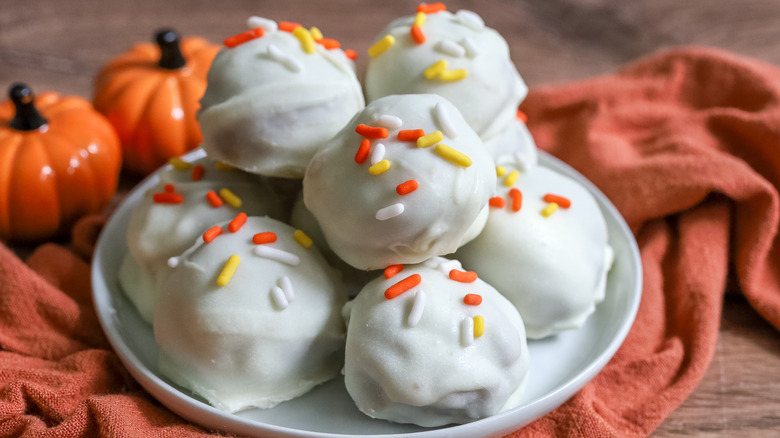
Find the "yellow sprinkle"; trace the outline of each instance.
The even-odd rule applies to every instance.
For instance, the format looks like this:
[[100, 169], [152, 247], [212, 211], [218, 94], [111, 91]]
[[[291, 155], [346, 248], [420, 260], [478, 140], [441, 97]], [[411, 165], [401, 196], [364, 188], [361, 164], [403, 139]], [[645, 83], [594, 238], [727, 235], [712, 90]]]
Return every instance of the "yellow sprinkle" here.
[[474, 337], [477, 338], [481, 337], [484, 333], [485, 329], [485, 322], [483, 316], [479, 315], [478, 315], [473, 318], [474, 322]]
[[312, 239], [301, 230], [299, 228], [299, 230], [294, 231], [293, 236], [296, 242], [305, 248], [309, 248], [313, 243]]
[[424, 71], [424, 75], [426, 79], [432, 79], [438, 76], [445, 71], [447, 66], [447, 62], [445, 59], [441, 59], [430, 66]]
[[385, 172], [390, 169], [391, 165], [390, 161], [385, 159], [376, 163], [369, 167], [369, 172], [373, 175], [379, 175]]
[[375, 57], [379, 55], [389, 48], [395, 43], [395, 38], [391, 35], [386, 35], [376, 43], [369, 48], [368, 53], [371, 57]]
[[236, 208], [240, 208], [242, 205], [242, 200], [238, 197], [227, 188], [224, 188], [220, 190], [219, 194], [222, 199], [233, 207]]
[[225, 171], [229, 171], [234, 170], [234, 167], [225, 163], [219, 161], [215, 161], [214, 165], [217, 170]]
[[504, 186], [509, 187], [513, 186], [517, 180], [519, 176], [519, 172], [517, 170], [513, 170], [508, 174], [504, 180]]
[[422, 148], [428, 147], [437, 143], [443, 140], [443, 135], [441, 131], [436, 131], [429, 134], [422, 136], [417, 139], [417, 147]]
[[293, 34], [299, 41], [301, 45], [304, 52], [308, 54], [312, 54], [315, 53], [315, 42], [310, 31], [301, 26], [294, 29]]
[[191, 167], [190, 163], [186, 162], [180, 158], [176, 157], [169, 159], [168, 163], [172, 165], [175, 169], [180, 170], [187, 170]]
[[324, 36], [320, 30], [316, 27], [311, 27], [310, 29], [310, 33], [312, 37], [314, 40], [318, 40], [324, 38]]
[[496, 166], [496, 173], [497, 177], [501, 177], [505, 175], [506, 173], [506, 168], [503, 166], [499, 166]]
[[463, 167], [470, 167], [473, 161], [466, 155], [442, 143], [438, 143], [434, 148], [434, 152], [443, 158], [455, 164], [459, 165]]
[[417, 12], [414, 19], [413, 25], [419, 26], [423, 26], [426, 20], [427, 16], [424, 12]]
[[541, 212], [542, 216], [547, 217], [551, 216], [558, 208], [560, 206], [555, 202], [550, 202]]
[[238, 255], [231, 255], [228, 260], [224, 266], [217, 279], [218, 286], [223, 287], [228, 284], [230, 280], [235, 272], [239, 263], [240, 259]]
[[444, 81], [458, 81], [466, 78], [468, 73], [466, 69], [457, 69], [455, 70], [446, 70], [441, 72], [438, 77]]

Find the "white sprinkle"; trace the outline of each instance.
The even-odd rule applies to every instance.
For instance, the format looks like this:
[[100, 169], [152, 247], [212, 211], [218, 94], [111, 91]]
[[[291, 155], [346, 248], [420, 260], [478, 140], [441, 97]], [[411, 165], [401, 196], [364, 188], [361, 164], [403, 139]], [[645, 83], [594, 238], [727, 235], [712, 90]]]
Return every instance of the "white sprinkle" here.
[[282, 310], [288, 308], [289, 302], [286, 297], [284, 292], [280, 287], [274, 286], [271, 290], [271, 297], [275, 305]]
[[450, 271], [454, 269], [461, 270], [462, 266], [460, 262], [456, 260], [445, 259], [439, 266], [438, 268], [444, 275], [448, 276]]
[[434, 110], [435, 119], [441, 131], [445, 134], [452, 139], [458, 137], [458, 131], [452, 122], [452, 121], [447, 110], [441, 103], [437, 103]]
[[415, 293], [414, 302], [407, 321], [410, 326], [413, 327], [417, 325], [421, 319], [425, 305], [426, 300], [426, 296], [423, 291], [418, 289]]
[[278, 282], [279, 286], [283, 292], [288, 302], [292, 302], [294, 299], [294, 291], [291, 282], [290, 278], [286, 276], [282, 276]]
[[400, 203], [396, 203], [381, 209], [376, 212], [376, 219], [382, 221], [398, 216], [404, 212], [404, 204]]
[[269, 259], [290, 265], [295, 266], [300, 263], [300, 259], [297, 255], [266, 245], [259, 245], [254, 247], [253, 253], [257, 256]]
[[168, 266], [171, 268], [175, 268], [178, 266], [179, 262], [179, 258], [177, 257], [170, 257], [167, 262]]
[[479, 50], [473, 40], [466, 36], [460, 43], [466, 50], [466, 54], [469, 58], [473, 58], [479, 55]]
[[435, 50], [441, 53], [454, 57], [462, 57], [466, 54], [466, 49], [461, 45], [451, 40], [440, 40], [434, 47]]
[[485, 24], [482, 18], [477, 14], [471, 11], [467, 10], [458, 10], [455, 14], [459, 22], [464, 25], [476, 31], [481, 31], [485, 28]]
[[372, 165], [377, 163], [383, 160], [385, 155], [386, 149], [382, 143], [378, 143], [374, 146], [370, 160]]
[[376, 124], [383, 127], [390, 129], [399, 129], [402, 125], [402, 121], [399, 117], [387, 114], [383, 114], [376, 118]]
[[267, 54], [270, 59], [283, 65], [284, 67], [293, 72], [300, 72], [303, 68], [302, 63], [290, 55], [284, 52], [276, 46], [270, 43], [267, 47]]
[[275, 32], [278, 28], [277, 22], [273, 20], [261, 17], [255, 16], [251, 16], [247, 21], [247, 26], [249, 29], [262, 28], [267, 32]]
[[473, 318], [469, 317], [465, 317], [461, 322], [460, 332], [461, 344], [465, 347], [472, 345], [474, 341], [474, 325]]

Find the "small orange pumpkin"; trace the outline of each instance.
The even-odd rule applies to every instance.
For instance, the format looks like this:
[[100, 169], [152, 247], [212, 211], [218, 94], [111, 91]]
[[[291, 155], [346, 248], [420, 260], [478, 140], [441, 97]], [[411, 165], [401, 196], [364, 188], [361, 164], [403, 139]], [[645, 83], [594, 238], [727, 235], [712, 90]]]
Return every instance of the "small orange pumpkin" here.
[[172, 30], [161, 30], [156, 35], [156, 43], [138, 43], [131, 50], [114, 59], [99, 72], [95, 82], [94, 104], [96, 109], [107, 116], [119, 135], [122, 145], [124, 168], [142, 174], [149, 173], [165, 163], [172, 157], [179, 156], [199, 145], [202, 138], [196, 117], [199, 101], [206, 89], [206, 75], [213, 59], [220, 47], [198, 37], [183, 38], [180, 45], [178, 35]]
[[13, 84], [9, 90], [9, 100], [0, 103], [0, 240], [35, 241], [47, 238], [68, 230], [76, 220], [85, 215], [101, 211], [115, 194], [121, 163], [121, 152], [119, 140], [113, 128], [103, 116], [94, 109], [89, 101], [75, 96], [62, 96], [54, 92], [45, 92], [35, 97], [25, 84]]

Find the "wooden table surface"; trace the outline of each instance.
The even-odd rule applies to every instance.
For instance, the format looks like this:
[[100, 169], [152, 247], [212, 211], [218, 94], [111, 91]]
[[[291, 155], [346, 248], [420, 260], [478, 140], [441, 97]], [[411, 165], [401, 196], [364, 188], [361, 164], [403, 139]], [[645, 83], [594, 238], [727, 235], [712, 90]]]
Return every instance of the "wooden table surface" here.
[[[243, 29], [250, 14], [319, 26], [327, 36], [340, 40], [343, 46], [364, 55], [373, 37], [394, 17], [411, 13], [418, 1], [368, 2], [341, 0], [322, 2], [219, 1], [154, 0], [113, 1], [93, 0], [0, 0], [0, 89], [20, 79], [37, 89], [91, 97], [92, 78], [103, 64], [138, 41], [149, 41], [154, 30], [171, 26], [184, 35], [198, 35], [216, 42]], [[569, 81], [610, 73], [626, 62], [667, 47], [692, 44], [714, 46], [780, 65], [780, 2], [776, 0], [748, 0], [737, 2], [718, 0], [560, 0], [484, 1], [447, 1], [449, 9], [473, 9], [508, 40], [514, 62], [529, 86]], [[759, 317], [735, 290], [725, 298], [721, 329], [714, 360], [699, 387], [652, 435], [659, 437], [686, 436], [780, 436], [780, 338], [777, 331]], [[366, 55], [357, 64], [362, 72]]]

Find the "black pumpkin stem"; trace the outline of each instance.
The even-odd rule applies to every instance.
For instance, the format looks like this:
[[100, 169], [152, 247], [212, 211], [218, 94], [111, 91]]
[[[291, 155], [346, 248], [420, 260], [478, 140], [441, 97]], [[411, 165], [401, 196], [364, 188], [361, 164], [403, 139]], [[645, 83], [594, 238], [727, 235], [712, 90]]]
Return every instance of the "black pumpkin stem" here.
[[26, 84], [20, 83], [15, 83], [9, 88], [8, 95], [15, 107], [15, 115], [10, 123], [10, 127], [16, 130], [23, 131], [33, 131], [38, 129], [47, 124], [48, 122], [45, 118], [41, 116], [34, 104], [34, 96], [32, 91]]
[[168, 29], [164, 29], [156, 32], [156, 41], [161, 50], [161, 56], [158, 65], [160, 68], [174, 70], [184, 67], [186, 63], [186, 61], [181, 52], [179, 42], [179, 36], [174, 30]]

